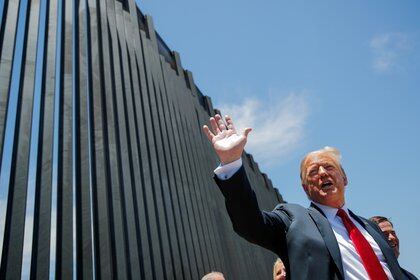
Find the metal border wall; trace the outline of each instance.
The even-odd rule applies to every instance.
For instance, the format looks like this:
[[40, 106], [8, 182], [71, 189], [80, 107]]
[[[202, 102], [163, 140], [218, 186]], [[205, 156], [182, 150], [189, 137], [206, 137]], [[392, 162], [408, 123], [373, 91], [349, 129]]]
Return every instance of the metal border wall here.
[[[274, 255], [235, 236], [225, 209], [223, 199], [212, 179], [212, 171], [218, 162], [200, 128], [214, 112], [210, 98], [203, 95], [194, 83], [192, 73], [182, 68], [179, 54], [170, 50], [154, 29], [151, 17], [142, 14], [133, 0], [124, 1], [106, 0], [0, 0], [0, 279], [198, 279], [211, 270], [221, 271], [230, 279], [270, 279]], [[251, 155], [244, 154], [244, 162], [263, 208], [270, 209], [283, 200], [266, 175], [261, 173]]]

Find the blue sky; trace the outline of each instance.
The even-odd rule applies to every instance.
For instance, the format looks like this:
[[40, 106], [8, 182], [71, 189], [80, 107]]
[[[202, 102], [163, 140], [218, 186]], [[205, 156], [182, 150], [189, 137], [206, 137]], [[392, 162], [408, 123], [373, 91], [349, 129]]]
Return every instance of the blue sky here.
[[253, 126], [247, 148], [259, 163], [262, 170], [268, 173], [287, 201], [307, 205], [308, 201], [299, 183], [299, 162], [306, 152], [326, 146], [334, 146], [341, 150], [345, 169], [349, 178], [347, 201], [349, 207], [363, 216], [382, 215], [391, 217], [400, 239], [400, 264], [420, 277], [420, 266], [418, 261], [420, 222], [419, 212], [420, 174], [420, 78], [420, 19], [418, 15], [420, 5], [419, 1], [306, 1], [273, 1], [222, 0], [204, 1], [180, 0], [176, 1], [146, 0], [137, 2], [144, 13], [152, 15], [156, 29], [171, 49], [180, 52], [183, 67], [193, 72], [195, 81], [203, 93], [211, 97], [215, 106], [235, 117], [240, 126]]

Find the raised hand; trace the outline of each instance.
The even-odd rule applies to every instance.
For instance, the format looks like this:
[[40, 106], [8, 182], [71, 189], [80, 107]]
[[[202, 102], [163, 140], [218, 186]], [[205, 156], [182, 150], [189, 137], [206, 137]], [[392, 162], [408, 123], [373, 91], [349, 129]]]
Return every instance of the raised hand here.
[[222, 164], [226, 164], [234, 161], [240, 158], [242, 154], [245, 145], [247, 141], [247, 137], [249, 133], [252, 129], [247, 127], [242, 134], [238, 134], [234, 125], [231, 117], [225, 116], [226, 125], [220, 115], [216, 114], [214, 118], [212, 116], [210, 119], [210, 124], [212, 128], [212, 132], [206, 125], [203, 126], [203, 130], [206, 135], [211, 143]]

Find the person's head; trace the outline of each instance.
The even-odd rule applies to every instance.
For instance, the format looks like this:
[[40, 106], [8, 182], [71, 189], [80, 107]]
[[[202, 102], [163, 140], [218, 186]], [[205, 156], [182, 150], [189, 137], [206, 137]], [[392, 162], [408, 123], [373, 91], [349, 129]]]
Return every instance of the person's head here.
[[281, 259], [279, 258], [278, 257], [274, 264], [273, 269], [273, 280], [285, 280], [286, 278], [286, 269]]
[[325, 148], [308, 153], [301, 162], [300, 169], [300, 175], [303, 188], [310, 200], [328, 206], [338, 208], [342, 207], [345, 201], [345, 187], [347, 184], [347, 178], [343, 168], [342, 167], [340, 161], [341, 156], [339, 150], [331, 147], [325, 147]]
[[213, 271], [213, 272], [207, 274], [203, 276], [201, 280], [225, 280], [224, 275], [220, 272]]
[[397, 258], [398, 258], [400, 253], [399, 250], [399, 240], [395, 231], [393, 227], [393, 225], [391, 221], [385, 217], [381, 216], [375, 216], [370, 218], [370, 220], [376, 223], [384, 234], [393, 250], [396, 257]]

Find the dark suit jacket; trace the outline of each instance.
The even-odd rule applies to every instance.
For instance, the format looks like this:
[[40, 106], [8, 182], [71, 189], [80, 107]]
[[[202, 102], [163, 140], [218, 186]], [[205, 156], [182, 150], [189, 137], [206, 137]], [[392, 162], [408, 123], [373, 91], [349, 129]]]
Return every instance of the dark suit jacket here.
[[[232, 222], [235, 232], [250, 242], [257, 244], [276, 253], [283, 261], [285, 265], [288, 279], [344, 279], [343, 266], [338, 244], [329, 222], [321, 210], [313, 204], [308, 208], [293, 204], [280, 204], [272, 212], [260, 211], [255, 194], [251, 187], [243, 167], [229, 179], [220, 181], [215, 175], [215, 180], [224, 196], [227, 210]], [[377, 226], [367, 220], [357, 216], [350, 212], [353, 218], [357, 220], [377, 242], [385, 257], [394, 279], [407, 279], [403, 273], [390, 247]]]
[[407, 278], [407, 279], [412, 280], [418, 280], [418, 278], [416, 276], [404, 269], [402, 269], [403, 273]]

